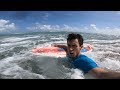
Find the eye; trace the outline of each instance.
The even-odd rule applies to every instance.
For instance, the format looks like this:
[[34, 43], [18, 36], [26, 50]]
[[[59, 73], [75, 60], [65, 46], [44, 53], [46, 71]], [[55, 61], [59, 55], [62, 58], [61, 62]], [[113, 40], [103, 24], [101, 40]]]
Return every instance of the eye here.
[[70, 47], [69, 43], [68, 46], [69, 47]]
[[78, 47], [75, 45], [73, 45], [73, 47]]

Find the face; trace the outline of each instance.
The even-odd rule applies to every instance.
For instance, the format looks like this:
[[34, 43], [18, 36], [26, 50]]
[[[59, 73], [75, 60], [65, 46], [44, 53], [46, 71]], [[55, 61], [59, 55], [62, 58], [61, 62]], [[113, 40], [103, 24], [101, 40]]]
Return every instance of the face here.
[[80, 51], [81, 50], [83, 46], [81, 45], [80, 47], [78, 39], [72, 39], [74, 40], [67, 41], [68, 49], [67, 47], [68, 55], [72, 58], [76, 58], [78, 55], [79, 57]]

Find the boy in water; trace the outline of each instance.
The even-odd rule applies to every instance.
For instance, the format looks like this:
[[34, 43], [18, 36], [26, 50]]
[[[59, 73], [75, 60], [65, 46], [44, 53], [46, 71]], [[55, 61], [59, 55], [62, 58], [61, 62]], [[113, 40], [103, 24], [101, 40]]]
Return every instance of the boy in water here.
[[80, 34], [76, 34], [72, 33], [68, 35], [67, 40], [67, 46], [65, 45], [60, 45], [54, 44], [55, 47], [57, 47], [61, 48], [65, 50], [68, 57], [72, 59], [72, 62], [71, 62], [74, 66], [74, 67], [79, 69], [83, 71], [84, 73], [88, 73], [97, 78], [102, 79], [120, 79], [120, 73], [118, 72], [116, 72], [108, 71], [99, 67], [93, 60], [86, 56], [81, 54], [81, 52], [80, 52], [83, 47], [83, 38]]

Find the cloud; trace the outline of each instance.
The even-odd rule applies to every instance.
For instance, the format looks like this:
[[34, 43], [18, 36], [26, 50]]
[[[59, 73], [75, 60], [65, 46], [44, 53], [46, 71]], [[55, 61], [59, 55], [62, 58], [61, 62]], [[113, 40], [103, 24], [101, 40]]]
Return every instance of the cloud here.
[[78, 31], [78, 28], [76, 27], [72, 27], [68, 25], [65, 24], [61, 26], [59, 25], [43, 25], [39, 23], [36, 23], [35, 26], [31, 27], [27, 27], [26, 29], [30, 31], [71, 31], [75, 30]]
[[0, 19], [0, 32], [7, 32], [14, 31], [16, 28], [14, 23], [10, 23], [10, 21], [8, 20]]
[[98, 33], [110, 35], [113, 35], [120, 36], [120, 28], [114, 28], [106, 27], [102, 29], [99, 29]]
[[[106, 34], [106, 35], [118, 35], [119, 36], [120, 35], [120, 28], [112, 28], [107, 26], [103, 28], [98, 28], [95, 24], [90, 24], [90, 27], [92, 27], [93, 29], [90, 29], [89, 27], [86, 27], [89, 30], [90, 33], [99, 33], [99, 34]], [[94, 29], [94, 30], [93, 30]]]
[[26, 29], [32, 31], [51, 31], [52, 29], [51, 25], [42, 25], [38, 23], [36, 23], [35, 26], [31, 27], [27, 27]]
[[39, 32], [43, 32], [47, 31], [54, 32], [61, 31], [74, 32], [78, 32], [93, 33], [103, 34], [112, 35], [120, 35], [120, 28], [112, 28], [107, 26], [103, 28], [98, 28], [95, 24], [91, 24], [87, 27], [88, 26], [80, 27], [73, 27], [69, 25], [64, 24], [62, 25], [44, 25], [46, 24], [43, 25], [39, 23], [36, 23], [35, 25], [31, 27], [29, 27], [25, 28], [29, 31], [36, 32], [36, 31]]
[[98, 30], [98, 29], [95, 24], [90, 24], [90, 25], [93, 29]]

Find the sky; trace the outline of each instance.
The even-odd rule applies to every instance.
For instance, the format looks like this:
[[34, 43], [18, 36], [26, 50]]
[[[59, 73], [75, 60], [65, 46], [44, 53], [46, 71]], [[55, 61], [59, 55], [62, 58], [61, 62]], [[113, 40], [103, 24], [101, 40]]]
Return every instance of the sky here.
[[48, 31], [52, 32], [57, 31], [70, 31], [70, 32], [74, 31], [79, 32], [96, 33], [119, 35], [120, 35], [120, 11], [0, 11], [0, 34], [3, 33], [17, 33], [34, 32], [41, 32]]

